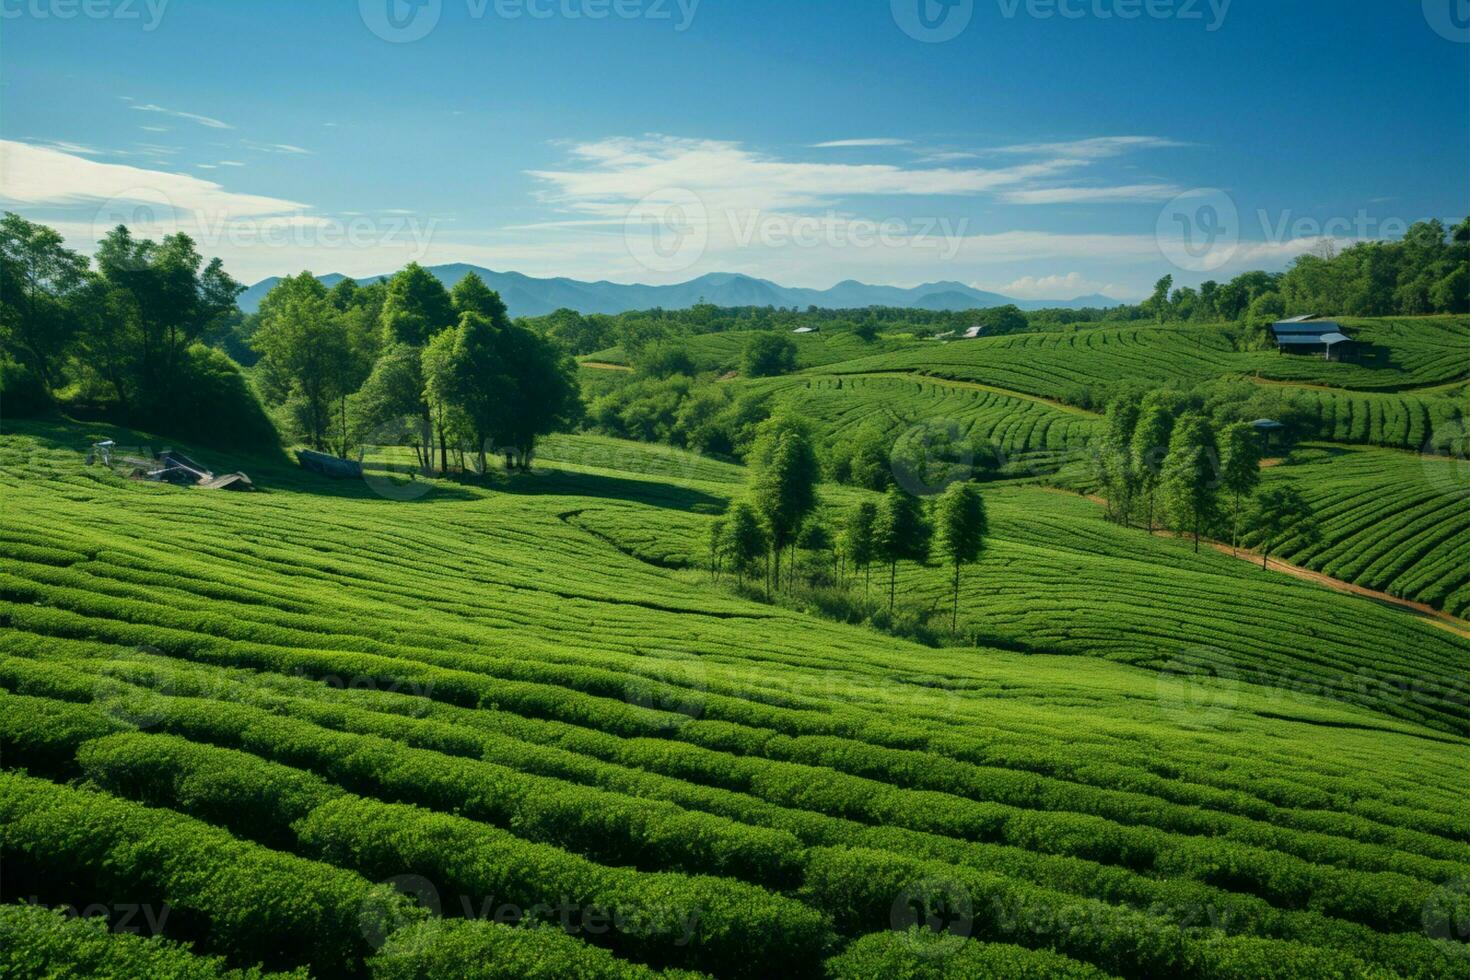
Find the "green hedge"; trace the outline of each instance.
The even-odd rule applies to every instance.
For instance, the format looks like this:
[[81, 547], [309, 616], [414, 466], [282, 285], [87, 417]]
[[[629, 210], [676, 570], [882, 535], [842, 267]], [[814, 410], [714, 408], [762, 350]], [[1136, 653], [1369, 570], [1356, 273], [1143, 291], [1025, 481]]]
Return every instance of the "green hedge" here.
[[954, 936], [936, 935], [918, 926], [905, 933], [891, 931], [867, 935], [852, 943], [841, 955], [828, 960], [825, 973], [830, 980], [994, 980], [1107, 980], [1111, 975], [1090, 965], [1047, 951], [1030, 950], [1014, 945], [959, 941]]
[[[547, 845], [528, 842], [483, 824], [406, 805], [343, 797], [318, 808], [296, 826], [303, 846], [322, 860], [378, 878], [410, 873], [426, 876], [444, 896], [467, 899], [474, 907], [488, 900], [494, 909], [510, 904], [532, 916], [537, 905], [569, 906], [594, 917], [585, 933], [629, 958], [659, 966], [683, 966], [738, 977], [762, 977], [784, 972], [814, 971], [834, 939], [824, 915], [801, 903], [734, 880], [605, 867]], [[542, 910], [534, 917], [553, 918], [552, 910]]]
[[241, 841], [223, 830], [167, 810], [152, 808], [97, 792], [71, 788], [14, 773], [0, 772], [0, 858], [44, 871], [47, 876], [87, 890], [86, 901], [106, 903], [119, 899], [163, 902], [202, 925], [204, 948], [237, 961], [286, 966], [306, 964], [317, 974], [355, 973], [371, 950], [361, 916], [375, 911], [391, 922], [407, 921], [416, 914], [407, 898], [350, 872]]

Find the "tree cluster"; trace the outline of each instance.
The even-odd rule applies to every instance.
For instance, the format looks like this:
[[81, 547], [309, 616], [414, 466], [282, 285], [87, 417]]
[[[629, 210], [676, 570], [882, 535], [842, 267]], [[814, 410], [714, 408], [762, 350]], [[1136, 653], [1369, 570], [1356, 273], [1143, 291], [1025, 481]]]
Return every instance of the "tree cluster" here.
[[472, 272], [449, 290], [433, 275], [414, 262], [385, 282], [363, 287], [347, 278], [329, 289], [308, 272], [280, 281], [264, 299], [249, 343], [261, 356], [258, 368], [263, 392], [290, 434], [316, 448], [343, 455], [369, 445], [411, 445], [423, 471], [476, 468], [482, 474], [492, 451], [504, 455], [507, 467], [529, 467], [539, 437], [577, 421], [582, 407], [572, 359], [544, 337], [510, 322], [503, 301]]
[[1220, 426], [1172, 392], [1159, 390], [1144, 397], [1122, 396], [1108, 406], [1103, 434], [1093, 447], [1094, 473], [1112, 519], [1128, 526], [1141, 517], [1151, 533], [1160, 517], [1174, 531], [1191, 536], [1197, 553], [1202, 537], [1217, 533], [1229, 538], [1233, 550], [1238, 548], [1243, 525], [1262, 541], [1265, 556], [1291, 535], [1309, 539], [1317, 533], [1312, 510], [1294, 487], [1281, 484], [1259, 491], [1266, 436], [1248, 423], [1239, 421]]

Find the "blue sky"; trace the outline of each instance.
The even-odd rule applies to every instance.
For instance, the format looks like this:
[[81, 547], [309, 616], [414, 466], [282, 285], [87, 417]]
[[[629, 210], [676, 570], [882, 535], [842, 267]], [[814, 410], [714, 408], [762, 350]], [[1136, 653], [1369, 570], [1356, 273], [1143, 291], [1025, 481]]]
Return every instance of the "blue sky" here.
[[606, 0], [254, 0], [0, 0], [0, 205], [57, 225], [83, 250], [117, 219], [160, 233], [182, 227], [244, 281], [306, 268], [362, 275], [390, 270], [411, 258], [591, 279], [669, 283], [713, 271], [740, 271], [794, 285], [823, 287], [848, 278], [907, 285], [944, 278], [1040, 299], [1096, 292], [1136, 297], [1167, 271], [1184, 283], [1283, 264], [1321, 239], [1395, 238], [1409, 221], [1470, 212], [1470, 13], [1464, 0], [1341, 3], [1312, 0], [974, 0]]

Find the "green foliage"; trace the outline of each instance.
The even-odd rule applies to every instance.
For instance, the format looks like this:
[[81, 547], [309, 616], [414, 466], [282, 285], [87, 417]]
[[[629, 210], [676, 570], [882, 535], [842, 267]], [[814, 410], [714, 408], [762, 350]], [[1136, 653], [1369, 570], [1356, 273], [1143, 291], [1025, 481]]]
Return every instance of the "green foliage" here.
[[1165, 504], [1176, 529], [1192, 533], [1196, 552], [1202, 533], [1207, 530], [1217, 515], [1219, 479], [1217, 471], [1220, 457], [1213, 431], [1207, 420], [1198, 415], [1191, 414], [1179, 419], [1173, 430], [1159, 480]]
[[895, 485], [890, 486], [879, 502], [873, 524], [873, 547], [876, 557], [890, 566], [889, 610], [894, 609], [896, 570], [899, 562], [905, 560], [922, 563], [928, 560], [932, 530], [920, 498]]
[[421, 348], [438, 332], [452, 327], [459, 320], [451, 297], [440, 281], [416, 262], [411, 262], [388, 281], [381, 316], [384, 346], [398, 343]]
[[16, 977], [58, 977], [83, 976], [108, 980], [128, 980], [141, 977], [175, 980], [264, 980], [268, 977], [305, 980], [308, 975], [304, 969], [287, 974], [263, 974], [258, 968], [230, 969], [222, 958], [194, 955], [188, 946], [156, 937], [146, 938], [125, 932], [110, 933], [104, 919], [76, 916], [64, 911], [29, 905], [0, 905], [0, 975]]
[[653, 980], [658, 977], [675, 977], [673, 972], [659, 972], [618, 959], [604, 950], [589, 945], [551, 926], [517, 928], [480, 920], [435, 920], [412, 925], [394, 933], [367, 965], [374, 980]]
[[931, 931], [925, 926], [916, 926], [908, 932], [889, 931], [870, 934], [855, 941], [840, 955], [829, 960], [825, 966], [829, 980], [868, 980], [879, 977], [901, 980], [1070, 980], [1106, 980], [1108, 974], [1086, 964], [1046, 951], [1033, 951], [1014, 945], [965, 941], [965, 936]]
[[1289, 538], [1295, 538], [1299, 546], [1311, 547], [1320, 539], [1320, 533], [1312, 507], [1296, 487], [1287, 483], [1277, 483], [1262, 489], [1253, 499], [1249, 520], [1254, 536], [1259, 540], [1263, 567], [1265, 567], [1271, 554]]
[[789, 337], [773, 332], [758, 332], [753, 334], [747, 342], [742, 363], [742, 372], [745, 376], [754, 378], [776, 376], [790, 373], [796, 369], [797, 350], [795, 344]]
[[956, 631], [957, 625], [961, 566], [978, 561], [988, 529], [988, 522], [984, 501], [978, 489], [973, 484], [956, 482], [950, 485], [938, 499], [934, 509], [934, 544], [937, 555], [952, 565], [954, 572], [953, 605], [951, 631]]
[[51, 396], [39, 374], [32, 368], [8, 358], [0, 357], [0, 416], [7, 418], [27, 418], [40, 416], [48, 413], [54, 408]]

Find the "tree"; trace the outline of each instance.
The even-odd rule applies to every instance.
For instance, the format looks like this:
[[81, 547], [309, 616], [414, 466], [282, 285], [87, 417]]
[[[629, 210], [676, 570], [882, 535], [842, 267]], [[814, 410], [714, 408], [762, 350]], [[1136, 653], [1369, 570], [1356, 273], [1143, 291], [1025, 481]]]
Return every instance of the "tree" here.
[[479, 473], [484, 474], [487, 468], [486, 449], [505, 427], [513, 381], [508, 375], [503, 332], [495, 328], [487, 318], [475, 312], [465, 312], [457, 328], [434, 339], [425, 350], [425, 382], [429, 392], [438, 391], [441, 403], [461, 413], [478, 456]]
[[764, 377], [786, 374], [795, 370], [797, 350], [790, 338], [774, 332], [764, 331], [755, 333], [746, 344], [742, 364], [742, 373], [748, 377]]
[[889, 611], [894, 607], [896, 584], [896, 568], [899, 561], [909, 560], [921, 563], [928, 559], [931, 530], [920, 499], [895, 485], [890, 487], [879, 502], [873, 526], [874, 548], [876, 557], [888, 563], [890, 570]]
[[1174, 424], [1173, 414], [1165, 405], [1150, 402], [1142, 408], [1130, 445], [1133, 472], [1137, 477], [1139, 490], [1146, 495], [1148, 529], [1151, 534], [1154, 530], [1155, 501], [1160, 481], [1162, 465], [1166, 455]]
[[1174, 428], [1161, 474], [1161, 486], [1169, 512], [1180, 530], [1192, 530], [1195, 550], [1197, 554], [1202, 530], [1215, 517], [1217, 509], [1217, 483], [1215, 464], [1218, 454], [1210, 425], [1201, 415], [1189, 414], [1180, 419]]
[[507, 324], [498, 331], [503, 350], [504, 410], [495, 433], [500, 452], [506, 456], [508, 468], [514, 463], [524, 470], [530, 470], [539, 437], [571, 427], [582, 417], [583, 407], [575, 360], [543, 337], [526, 328]]
[[63, 237], [54, 230], [7, 212], [0, 221], [0, 346], [34, 371], [48, 393], [56, 387], [60, 363], [72, 346], [82, 319], [76, 308], [90, 279], [87, 258], [63, 247]]
[[1242, 507], [1241, 499], [1254, 491], [1260, 481], [1261, 448], [1259, 435], [1250, 423], [1238, 422], [1225, 428], [1220, 435], [1220, 486], [1232, 495], [1232, 554], [1238, 547], [1239, 531]]
[[425, 345], [438, 332], [453, 327], [458, 321], [450, 295], [437, 277], [413, 261], [389, 280], [381, 314], [383, 340], [385, 344], [400, 343], [418, 347]]
[[108, 380], [124, 409], [141, 411], [141, 421], [153, 422], [173, 415], [176, 394], [191, 383], [184, 370], [186, 350], [223, 318], [237, 309], [235, 299], [244, 288], [226, 273], [218, 257], [206, 263], [187, 234], [168, 235], [160, 242], [133, 238], [126, 227], [118, 226], [99, 243], [96, 260], [106, 298], [99, 298], [105, 325], [84, 335], [83, 343], [96, 369]]
[[808, 520], [803, 525], [798, 535], [796, 546], [799, 551], [804, 552], [809, 556], [807, 562], [809, 571], [808, 582], [815, 585], [833, 563], [835, 546], [832, 534], [824, 524], [814, 520]]
[[769, 529], [774, 557], [774, 587], [780, 588], [780, 551], [794, 543], [803, 521], [815, 509], [817, 502], [816, 486], [820, 478], [820, 465], [805, 426], [792, 416], [777, 416], [767, 422], [755, 452], [752, 486], [752, 500]]
[[1321, 537], [1313, 508], [1292, 483], [1281, 483], [1265, 488], [1256, 494], [1249, 519], [1261, 542], [1262, 568], [1267, 569], [1269, 556], [1289, 539], [1295, 539], [1304, 546], [1314, 545]]
[[353, 421], [355, 441], [360, 444], [396, 445], [401, 437], [412, 444], [422, 472], [432, 471], [432, 432], [429, 419], [423, 410], [425, 389], [421, 349], [405, 344], [393, 344], [383, 351], [363, 385], [349, 400], [349, 410]]
[[1120, 522], [1127, 524], [1132, 508], [1132, 498], [1138, 484], [1138, 475], [1133, 467], [1132, 442], [1140, 411], [1138, 400], [1131, 396], [1120, 396], [1110, 403], [1106, 412], [1106, 428], [1096, 457], [1097, 473], [1107, 496], [1109, 509]]
[[282, 279], [261, 302], [259, 327], [251, 339], [252, 347], [262, 355], [262, 375], [272, 380], [267, 389], [272, 401], [295, 407], [291, 414], [308, 444], [315, 450], [324, 450], [336, 400], [350, 392], [352, 353], [349, 346], [346, 318], [332, 303], [326, 287], [308, 271], [295, 276]]
[[508, 324], [509, 320], [507, 309], [498, 292], [489, 289], [480, 276], [473, 271], [466, 274], [453, 288], [450, 293], [451, 303], [454, 311], [460, 318], [466, 313], [473, 313], [496, 325]]
[[953, 564], [952, 633], [957, 632], [957, 616], [961, 566], [976, 561], [980, 555], [988, 529], [988, 520], [983, 498], [973, 483], [956, 482], [949, 486], [937, 502], [935, 510], [935, 543], [940, 556]]
[[874, 502], [865, 500], [858, 503], [849, 511], [840, 535], [840, 550], [846, 561], [855, 569], [864, 573], [864, 596], [867, 600], [871, 564], [876, 557], [875, 544], [875, 525], [878, 508]]
[[708, 530], [708, 543], [710, 555], [710, 567], [712, 578], [718, 579], [721, 571], [724, 555], [727, 549], [727, 543], [726, 522], [724, 518], [717, 518], [710, 523]]
[[725, 550], [741, 582], [756, 566], [769, 549], [768, 536], [755, 507], [747, 501], [738, 501], [731, 506], [727, 516]]
[[1160, 323], [1164, 322], [1169, 313], [1169, 298], [1173, 283], [1173, 275], [1166, 275], [1156, 282], [1152, 295], [1143, 304], [1145, 311]]

